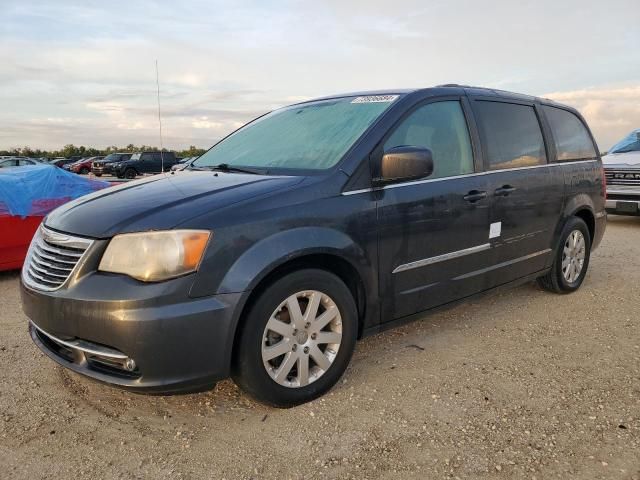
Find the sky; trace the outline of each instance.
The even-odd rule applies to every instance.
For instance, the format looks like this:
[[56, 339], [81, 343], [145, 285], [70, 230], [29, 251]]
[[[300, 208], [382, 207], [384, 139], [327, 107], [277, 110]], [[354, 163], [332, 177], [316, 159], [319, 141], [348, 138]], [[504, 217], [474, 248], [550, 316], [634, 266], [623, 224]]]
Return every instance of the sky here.
[[360, 90], [425, 87], [446, 83], [479, 85], [546, 97], [577, 107], [588, 120], [601, 150], [605, 150], [631, 130], [640, 127], [640, 10], [636, 0], [579, 1], [539, 0], [534, 2], [437, 0], [353, 1], [256, 1], [46, 0], [0, 0], [0, 149], [26, 146], [51, 149], [70, 144], [100, 147], [130, 144], [159, 145], [155, 63], [158, 59], [164, 140], [167, 148], [206, 147], [254, 117], [278, 107], [313, 97]]

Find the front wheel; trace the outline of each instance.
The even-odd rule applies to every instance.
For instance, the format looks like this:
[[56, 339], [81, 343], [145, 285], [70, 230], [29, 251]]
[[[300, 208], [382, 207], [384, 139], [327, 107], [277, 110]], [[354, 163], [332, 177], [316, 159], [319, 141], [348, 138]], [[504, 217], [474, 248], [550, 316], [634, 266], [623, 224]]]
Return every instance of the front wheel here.
[[357, 312], [354, 299], [348, 288], [337, 276], [323, 270], [307, 269], [288, 274], [274, 282], [259, 295], [245, 319], [234, 358], [233, 379], [244, 390], [258, 400], [279, 407], [289, 407], [309, 401], [320, 396], [332, 387], [346, 370], [355, 346], [357, 334]]
[[127, 168], [124, 173], [124, 177], [127, 179], [134, 179], [136, 176], [136, 172], [134, 169], [130, 168]]
[[571, 217], [567, 222], [560, 237], [560, 242], [556, 251], [553, 265], [551, 269], [545, 276], [538, 278], [538, 284], [543, 288], [551, 292], [564, 294], [573, 292], [580, 287], [586, 275], [590, 258], [591, 242], [590, 233], [585, 221], [577, 217]]
[[80, 171], [79, 173], [85, 175], [89, 173], [89, 169], [85, 167], [83, 167]]

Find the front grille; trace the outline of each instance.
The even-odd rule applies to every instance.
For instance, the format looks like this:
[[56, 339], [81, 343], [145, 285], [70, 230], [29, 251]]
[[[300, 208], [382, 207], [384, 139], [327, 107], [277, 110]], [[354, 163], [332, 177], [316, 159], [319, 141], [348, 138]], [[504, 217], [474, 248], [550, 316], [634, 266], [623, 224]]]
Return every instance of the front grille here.
[[92, 244], [91, 240], [51, 231], [42, 225], [33, 237], [23, 268], [23, 280], [28, 286], [38, 289], [48, 291], [55, 290], [61, 287], [71, 275], [87, 250]]
[[640, 186], [640, 169], [605, 169], [605, 173], [607, 185], [623, 185]]

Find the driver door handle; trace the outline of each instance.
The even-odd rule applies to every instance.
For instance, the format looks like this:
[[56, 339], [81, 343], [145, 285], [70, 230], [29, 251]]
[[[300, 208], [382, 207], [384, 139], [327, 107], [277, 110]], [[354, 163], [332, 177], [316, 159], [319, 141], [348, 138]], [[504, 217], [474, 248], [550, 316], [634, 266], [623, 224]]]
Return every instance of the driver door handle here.
[[510, 185], [505, 185], [495, 190], [494, 194], [496, 195], [494, 196], [507, 196], [516, 190], [516, 188]]
[[462, 198], [470, 203], [474, 203], [487, 197], [487, 192], [485, 191], [472, 190]]

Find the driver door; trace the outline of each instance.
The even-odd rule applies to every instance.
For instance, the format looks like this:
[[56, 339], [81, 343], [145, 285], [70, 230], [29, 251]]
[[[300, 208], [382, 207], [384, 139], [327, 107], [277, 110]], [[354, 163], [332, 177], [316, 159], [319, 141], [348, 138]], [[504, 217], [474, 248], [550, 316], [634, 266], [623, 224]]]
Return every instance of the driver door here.
[[476, 166], [464, 104], [462, 98], [431, 101], [414, 108], [391, 132], [383, 142], [382, 151], [377, 155], [399, 145], [410, 145], [429, 148], [433, 153], [434, 173], [425, 179], [388, 185], [381, 190], [378, 206], [379, 236], [379, 280], [381, 296], [382, 318], [390, 320], [413, 314], [484, 290], [489, 287], [482, 271], [491, 265], [489, 237], [489, 204], [487, 194], [486, 175], [476, 175]]

